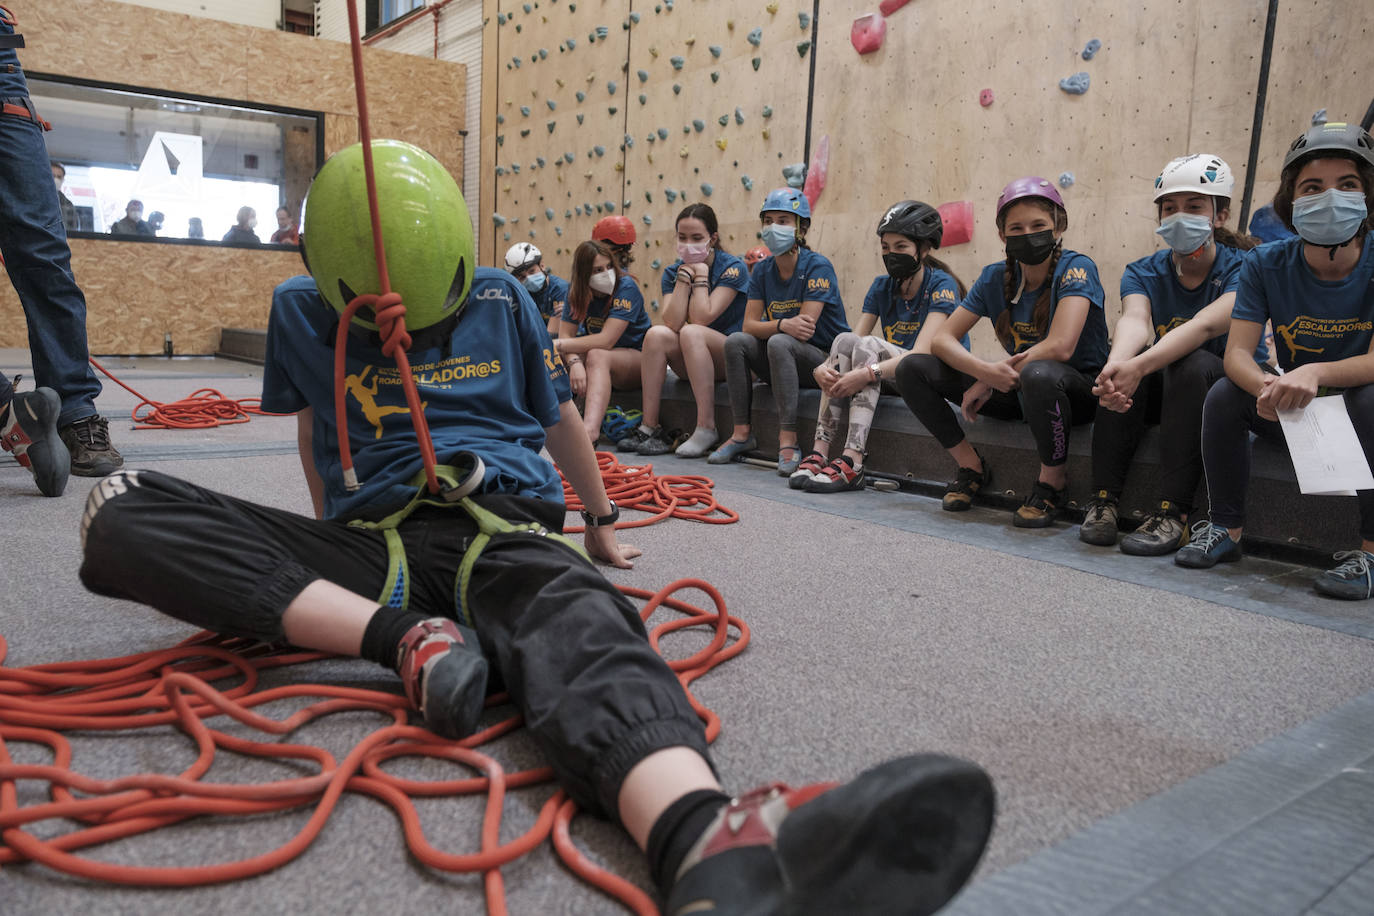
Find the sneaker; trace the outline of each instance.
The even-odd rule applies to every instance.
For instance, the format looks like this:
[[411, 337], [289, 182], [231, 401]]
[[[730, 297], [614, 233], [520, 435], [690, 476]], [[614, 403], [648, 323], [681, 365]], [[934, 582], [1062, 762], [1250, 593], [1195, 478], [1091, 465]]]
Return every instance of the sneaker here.
[[1177, 507], [1169, 501], [1164, 501], [1157, 510], [1147, 517], [1135, 531], [1123, 538], [1120, 546], [1121, 552], [1135, 556], [1161, 556], [1174, 552], [1188, 543], [1188, 527], [1179, 516]]
[[674, 448], [672, 440], [678, 437], [671, 434], [665, 433], [660, 426], [638, 446], [637, 451], [641, 456], [655, 456], [664, 455], [672, 452]]
[[1374, 597], [1374, 575], [1371, 571], [1371, 566], [1374, 562], [1374, 555], [1362, 550], [1353, 550], [1335, 553], [1334, 558], [1340, 564], [1322, 573], [1314, 582], [1316, 590], [1326, 596], [1348, 600], [1362, 600]]
[[1243, 554], [1240, 544], [1230, 538], [1226, 528], [1214, 525], [1208, 520], [1202, 520], [1193, 525], [1188, 535], [1189, 543], [1175, 554], [1174, 561], [1177, 565], [1188, 568], [1201, 569], [1211, 568], [1220, 562], [1234, 562], [1240, 560]]
[[917, 755], [886, 762], [839, 786], [821, 784], [794, 790], [782, 784], [762, 787], [729, 802], [685, 857], [662, 911], [665, 915], [708, 914], [714, 916], [880, 914], [919, 916], [936, 912], [964, 886], [988, 842], [994, 818], [995, 794], [988, 774], [972, 763], [938, 755]]
[[970, 508], [974, 496], [990, 484], [992, 477], [990, 468], [985, 458], [980, 453], [979, 457], [983, 468], [981, 472], [965, 467], [960, 467], [955, 480], [950, 483], [942, 499], [942, 508], [946, 511], [964, 511]]
[[1013, 515], [1013, 526], [1025, 528], [1043, 528], [1051, 526], [1062, 508], [1064, 489], [1056, 489], [1041, 481], [1037, 480], [1028, 496], [1022, 505], [1016, 509]]
[[747, 453], [757, 448], [757, 439], [751, 434], [748, 439], [742, 442], [736, 440], [732, 437], [727, 439], [714, 451], [706, 458], [709, 464], [726, 464], [737, 461]]
[[790, 489], [805, 490], [811, 481], [822, 474], [827, 465], [827, 459], [819, 452], [813, 451], [800, 462], [797, 468], [789, 477], [788, 484]]
[[[802, 459], [802, 454], [799, 446], [779, 447], [777, 466], [777, 472], [779, 476], [790, 478], [793, 473], [798, 470]], [[792, 458], [784, 458], [784, 454], [791, 454]]]
[[44, 496], [57, 497], [62, 495], [71, 471], [71, 455], [56, 427], [56, 420], [61, 408], [60, 398], [52, 388], [41, 387], [31, 392], [16, 393], [10, 402], [0, 433], [0, 447], [13, 454], [20, 465], [29, 469], [34, 476], [39, 490]]
[[111, 443], [108, 430], [108, 422], [97, 414], [76, 421], [60, 430], [59, 434], [71, 455], [71, 474], [86, 477], [104, 477], [124, 467], [124, 459]]
[[645, 433], [641, 427], [637, 426], [616, 441], [616, 449], [621, 452], [638, 452], [639, 448], [651, 438], [661, 433], [661, 427], [656, 427], [650, 432]]
[[1118, 533], [1118, 501], [1110, 497], [1107, 491], [1101, 489], [1091, 499], [1087, 507], [1084, 520], [1080, 527], [1079, 537], [1081, 541], [1096, 546], [1114, 546]]
[[403, 637], [398, 647], [397, 670], [403, 682], [408, 700], [421, 714], [427, 728], [439, 736], [455, 740], [466, 738], [477, 730], [485, 703], [488, 669], [474, 631], [447, 618], [431, 618], [415, 625]]
[[831, 462], [818, 474], [813, 477], [805, 486], [805, 491], [813, 493], [829, 493], [862, 490], [865, 482], [865, 474], [862, 466], [855, 468], [847, 457], [840, 457]]

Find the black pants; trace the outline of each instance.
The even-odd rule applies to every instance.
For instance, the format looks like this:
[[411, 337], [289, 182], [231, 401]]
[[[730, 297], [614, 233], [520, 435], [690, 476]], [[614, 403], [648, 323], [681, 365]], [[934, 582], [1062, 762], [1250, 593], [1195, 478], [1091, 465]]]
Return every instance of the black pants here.
[[[1250, 475], [1251, 445], [1249, 432], [1283, 443], [1281, 424], [1258, 417], [1256, 398], [1224, 377], [1211, 388], [1205, 401], [1202, 431], [1202, 450], [1208, 488], [1211, 522], [1229, 528], [1243, 527], [1245, 519], [1245, 501]], [[1374, 465], [1374, 383], [1346, 389], [1344, 395], [1346, 407], [1367, 461]], [[1360, 490], [1358, 494], [1360, 514], [1360, 537], [1374, 541], [1374, 490]]]
[[[1019, 392], [994, 392], [979, 414], [1000, 419], [1025, 419], [1030, 426], [1041, 463], [1047, 466], [1058, 466], [1067, 462], [1070, 427], [1093, 420], [1097, 401], [1091, 395], [1092, 377], [1061, 362], [1038, 360], [1021, 366]], [[965, 436], [956, 416], [947, 402], [959, 403], [974, 379], [953, 369], [932, 354], [912, 354], [898, 364], [896, 379], [904, 401], [922, 423], [946, 449], [954, 448], [964, 441]]]
[[1194, 498], [1203, 475], [1201, 444], [1203, 404], [1212, 385], [1226, 374], [1222, 359], [1209, 351], [1199, 349], [1143, 379], [1136, 392], [1131, 409], [1124, 413], [1100, 409], [1097, 413], [1092, 436], [1093, 492], [1105, 490], [1114, 498], [1119, 498], [1124, 489], [1128, 470], [1147, 426], [1158, 424], [1160, 428], [1160, 453], [1161, 499], [1171, 502], [1185, 513], [1190, 513], [1196, 504]]
[[[631, 768], [654, 751], [684, 745], [709, 760], [704, 731], [675, 675], [651, 648], [636, 608], [574, 550], [548, 538], [514, 534], [494, 537], [476, 563], [467, 595], [484, 653], [503, 680], [535, 740], [569, 794], [585, 809], [615, 818], [620, 785]], [[214, 631], [266, 641], [282, 640], [281, 615], [308, 584], [323, 578], [372, 600], [386, 586], [388, 555], [382, 534], [253, 504], [151, 471], [128, 471], [108, 477], [93, 490], [83, 521], [84, 561], [80, 572], [83, 585], [99, 594], [141, 602], [177, 618]], [[476, 525], [461, 508], [421, 508], [399, 527], [411, 570], [409, 609], [429, 615], [455, 617], [454, 577]], [[512, 521], [536, 521], [552, 531], [562, 531], [564, 506], [521, 497], [497, 496], [477, 500], [486, 508]]]

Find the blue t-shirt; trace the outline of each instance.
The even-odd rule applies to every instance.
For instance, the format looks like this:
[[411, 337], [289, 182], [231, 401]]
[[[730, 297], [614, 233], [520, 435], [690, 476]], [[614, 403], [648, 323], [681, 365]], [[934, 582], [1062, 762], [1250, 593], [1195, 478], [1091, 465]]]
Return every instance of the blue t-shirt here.
[[[505, 493], [562, 502], [563, 489], [556, 469], [538, 454], [545, 441], [545, 429], [559, 422], [561, 402], [572, 399], [567, 376], [526, 289], [505, 271], [478, 267], [466, 307], [447, 345], [408, 354], [439, 463], [451, 461], [461, 450], [479, 454], [487, 469], [480, 493]], [[346, 364], [347, 424], [354, 463], [362, 488], [349, 493], [341, 474], [333, 395], [333, 342], [339, 316], [319, 295], [312, 278], [304, 275], [287, 281], [276, 288], [269, 323], [262, 400], [263, 410], [287, 414], [313, 407], [313, 460], [325, 484], [325, 517], [346, 519], [400, 508], [417, 492], [407, 483], [423, 466], [398, 369], [393, 360], [357, 334], [350, 334]]]
[[569, 286], [568, 282], [545, 270], [547, 279], [543, 288], [536, 294], [530, 294], [540, 314], [545, 320], [546, 326], [549, 319], [555, 314], [561, 314], [568, 295]]
[[[1089, 300], [1091, 307], [1068, 364], [1079, 371], [1094, 374], [1105, 364], [1108, 351], [1108, 337], [1103, 306], [1104, 294], [1094, 262], [1085, 255], [1066, 249], [1062, 253], [1050, 282], [1048, 293], [1052, 298], [1049, 313], [1049, 323], [1053, 322], [1059, 301], [1064, 297], [1081, 296]], [[1007, 306], [1004, 296], [1005, 262], [997, 262], [985, 268], [960, 306], [995, 323]], [[1042, 339], [1033, 322], [1035, 305], [1046, 288], [1033, 291], [1022, 291], [1019, 299], [1011, 305], [1011, 331], [1014, 342], [1013, 354], [1027, 350]]]
[[799, 315], [803, 301], [817, 301], [825, 304], [816, 322], [816, 329], [810, 343], [827, 352], [836, 337], [849, 329], [835, 272], [829, 260], [816, 252], [802, 248], [799, 253], [795, 269], [791, 278], [784, 282], [778, 271], [775, 258], [770, 257], [756, 264], [750, 280], [748, 299], [763, 301], [763, 321], [774, 321]]
[[1286, 371], [1308, 363], [1336, 361], [1368, 353], [1374, 335], [1374, 245], [1367, 236], [1359, 259], [1350, 275], [1339, 281], [1320, 281], [1304, 260], [1302, 239], [1298, 236], [1265, 244], [1251, 251], [1242, 266], [1233, 318], [1261, 323], [1272, 321], [1279, 365]]
[[[629, 323], [613, 347], [641, 350], [644, 337], [651, 325], [645, 309], [643, 297], [634, 278], [626, 274], [620, 280], [613, 295], [594, 296], [588, 306], [586, 318], [578, 325], [577, 336], [585, 336], [601, 332], [608, 317], [623, 320]], [[560, 319], [574, 323], [570, 303], [566, 302]]]
[[[891, 277], [885, 274], [876, 277], [865, 297], [862, 312], [877, 316], [883, 339], [890, 343], [905, 349], [912, 349], [930, 312], [951, 315], [959, 303], [958, 286], [954, 278], [944, 271], [927, 266], [920, 287], [911, 299], [902, 299]], [[969, 342], [966, 334], [961, 343], [968, 349]]]
[[[1143, 295], [1149, 298], [1152, 324], [1158, 338], [1195, 317], [1197, 313], [1223, 295], [1236, 289], [1245, 252], [1228, 246], [1216, 245], [1216, 259], [1203, 283], [1191, 291], [1179, 282], [1169, 249], [1164, 249], [1128, 264], [1123, 273], [1120, 289], [1121, 299], [1131, 294]], [[1223, 357], [1228, 336], [1224, 333], [1205, 342], [1200, 348]], [[1269, 358], [1267, 349], [1262, 339], [1255, 353], [1255, 361], [1263, 363]]]
[[[742, 259], [717, 249], [709, 271], [709, 292], [713, 293], [722, 284], [737, 292], [731, 303], [708, 327], [728, 336], [741, 328], [747, 302], [750, 277], [747, 266]], [[671, 295], [676, 284], [678, 267], [683, 263], [680, 259], [664, 269], [661, 284], [661, 292], [665, 298]]]

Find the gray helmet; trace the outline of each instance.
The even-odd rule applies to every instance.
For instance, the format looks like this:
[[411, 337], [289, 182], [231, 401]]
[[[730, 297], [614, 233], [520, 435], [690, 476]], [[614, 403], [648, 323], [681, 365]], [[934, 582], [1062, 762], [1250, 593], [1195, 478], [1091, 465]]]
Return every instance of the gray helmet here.
[[879, 236], [888, 233], [900, 234], [918, 242], [929, 242], [933, 248], [939, 248], [943, 233], [943, 223], [939, 212], [924, 202], [912, 200], [904, 200], [890, 207], [880, 220], [876, 231]]
[[1322, 125], [1314, 126], [1294, 141], [1284, 159], [1283, 170], [1298, 166], [1311, 158], [1316, 158], [1320, 153], [1330, 151], [1344, 154], [1374, 167], [1374, 142], [1369, 133], [1358, 124], [1341, 122], [1329, 122]]

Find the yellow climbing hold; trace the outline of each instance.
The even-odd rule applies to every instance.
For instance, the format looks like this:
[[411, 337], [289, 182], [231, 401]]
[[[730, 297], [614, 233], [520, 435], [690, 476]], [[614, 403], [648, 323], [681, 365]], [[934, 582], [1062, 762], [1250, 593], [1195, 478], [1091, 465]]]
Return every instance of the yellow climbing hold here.
[[512, 191], [511, 185], [505, 185], [503, 188], [503, 192], [508, 194]]
[[733, 31], [735, 27], [735, 23], [733, 19], [727, 19], [726, 25], [728, 30]]
[[726, 138], [722, 138], [716, 139], [715, 144], [717, 148], [723, 151], [727, 148], [727, 142]]
[[763, 139], [767, 140], [770, 139], [770, 130], [766, 128], [761, 131]]
[[659, 52], [656, 46], [652, 46], [649, 48], [649, 52], [653, 58], [657, 58], [659, 56]]
[[561, 78], [555, 78], [556, 85], [560, 88], [564, 88], [565, 84]]
[[684, 40], [684, 44], [689, 47], [693, 46], [696, 40], [695, 36], [693, 35], [688, 37]]
[[779, 8], [779, 4], [777, 2], [774, 2], [767, 4], [766, 9], [769, 14], [776, 14]]
[[624, 166], [623, 162], [617, 161], [614, 165], [615, 171], [620, 172], [624, 172]]
[[687, 158], [689, 154], [688, 146], [681, 146], [679, 153], [680, 158]]

